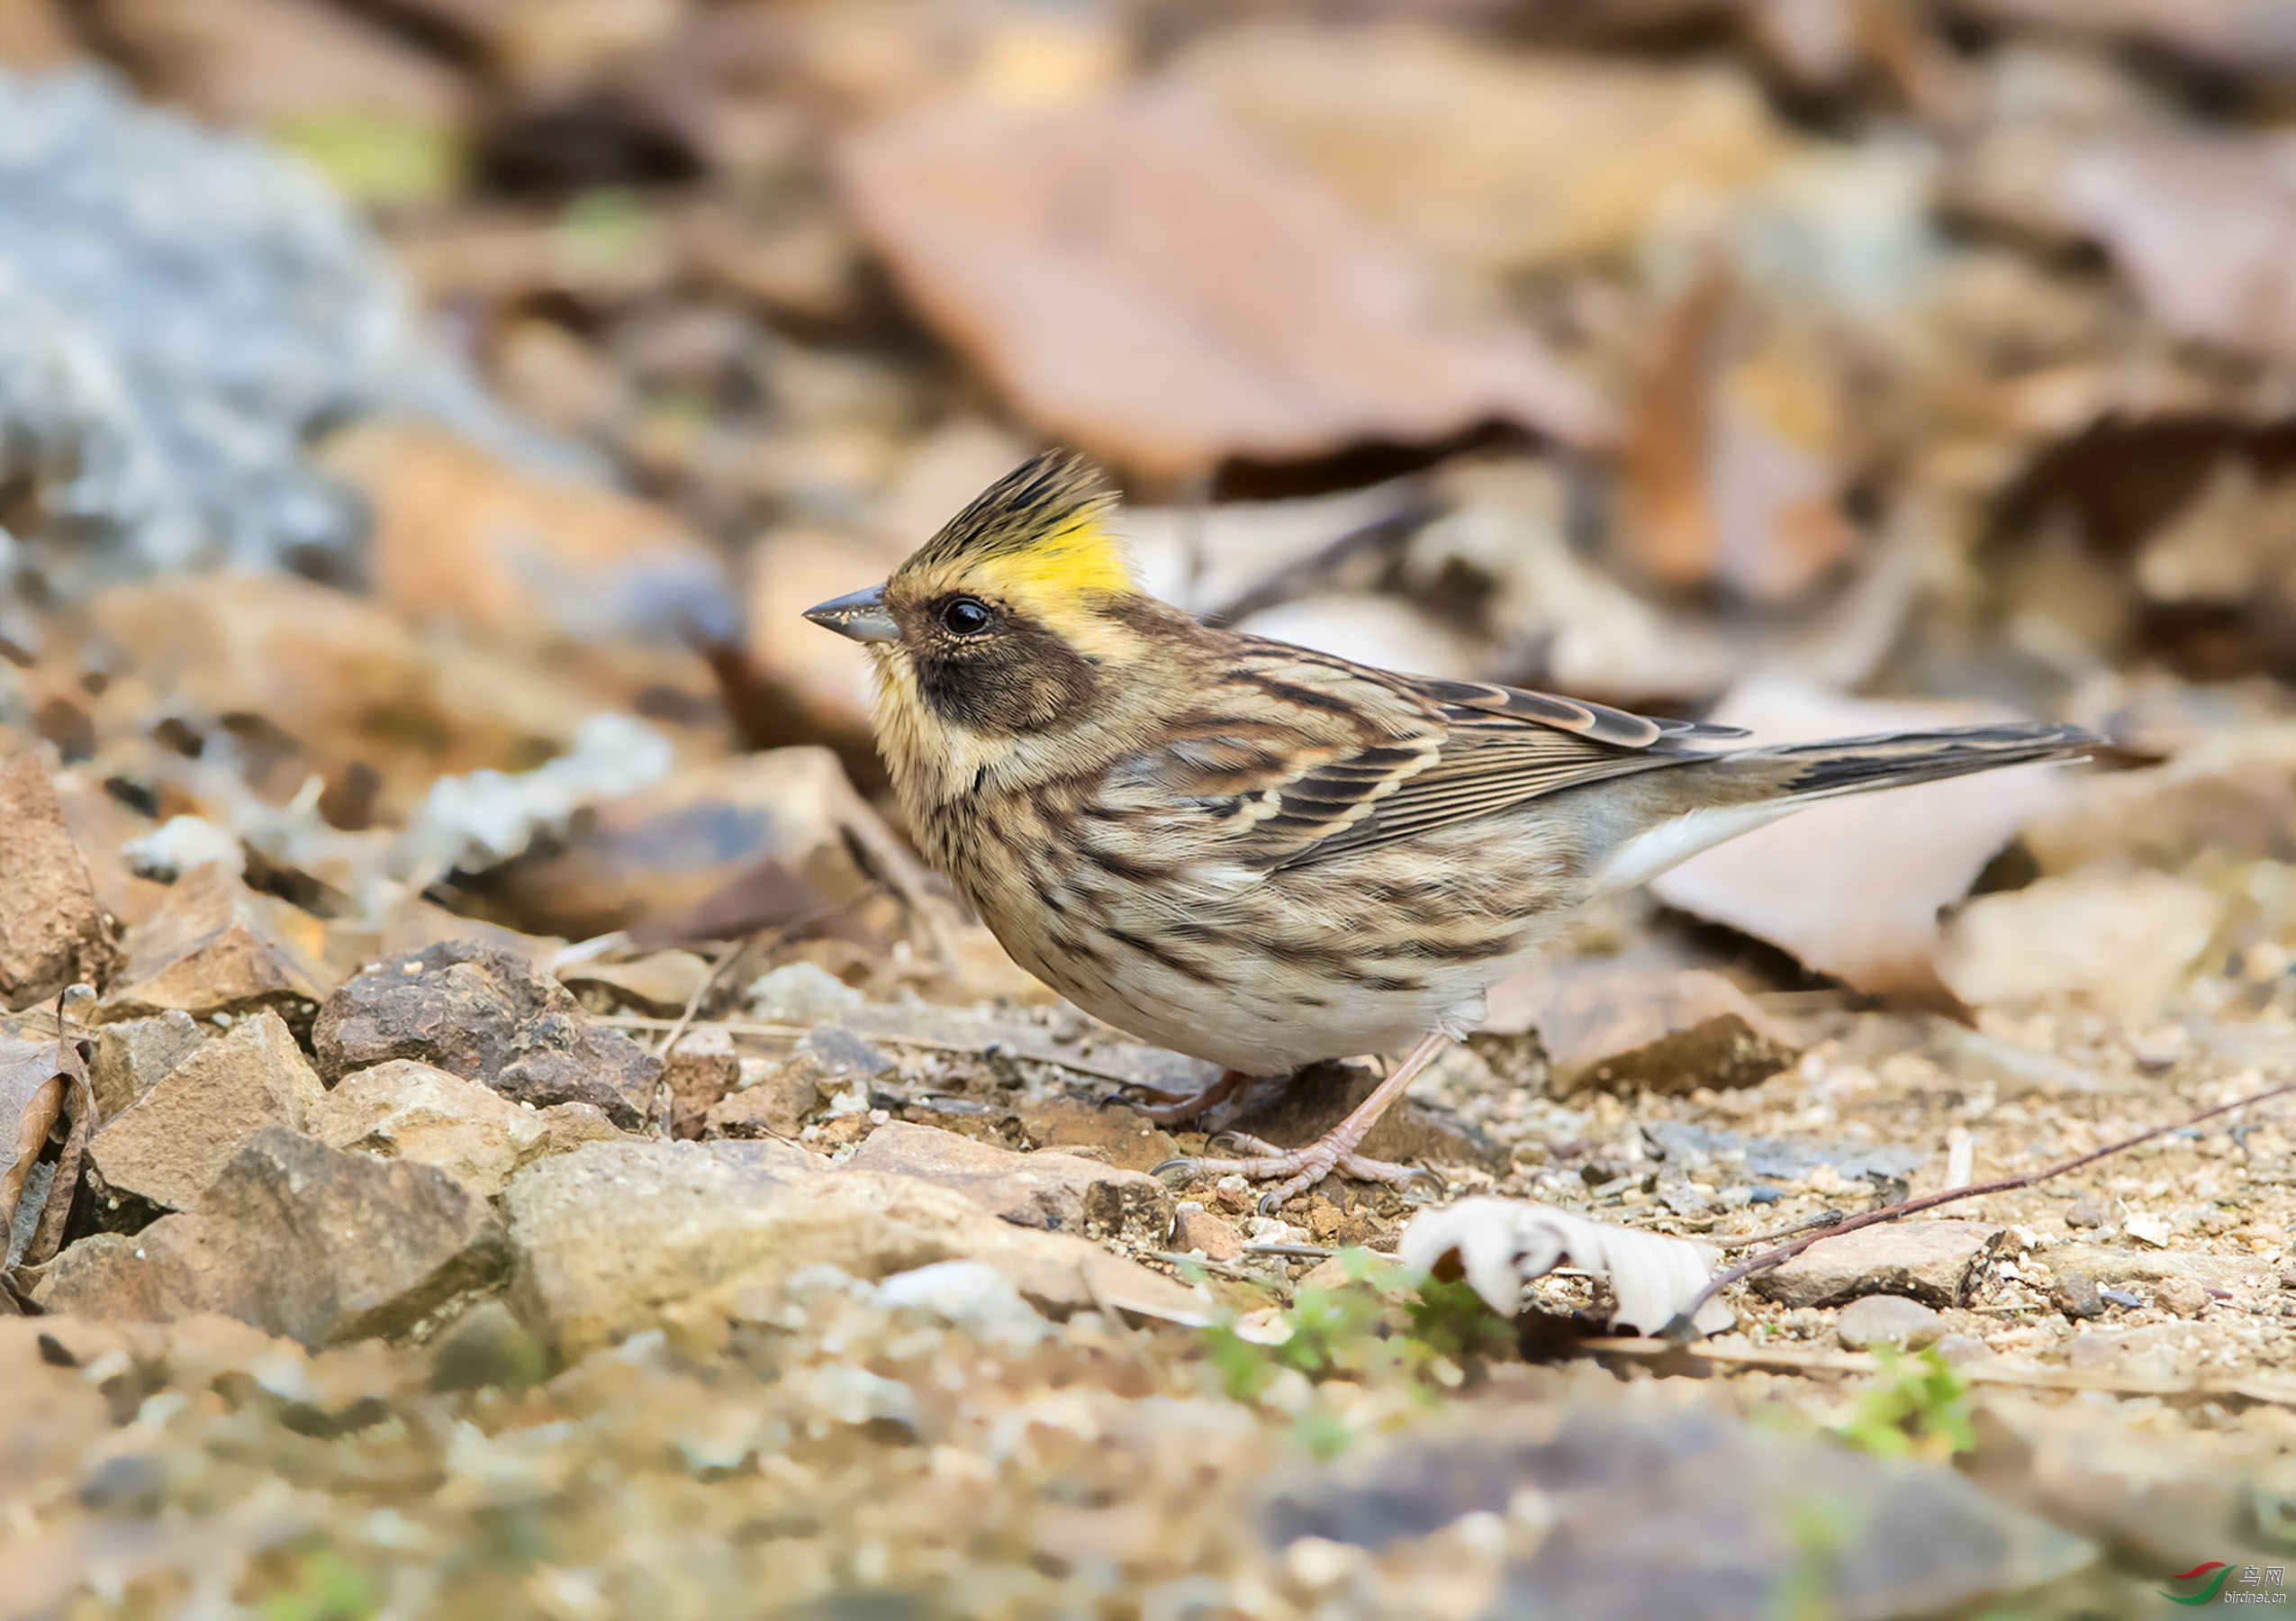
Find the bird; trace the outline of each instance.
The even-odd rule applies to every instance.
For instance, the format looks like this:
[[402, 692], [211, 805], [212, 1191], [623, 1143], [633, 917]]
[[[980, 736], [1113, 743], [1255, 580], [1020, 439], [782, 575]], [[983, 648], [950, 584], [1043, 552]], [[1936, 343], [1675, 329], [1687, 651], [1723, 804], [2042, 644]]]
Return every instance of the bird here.
[[804, 617], [863, 645], [872, 663], [874, 733], [912, 838], [1018, 964], [1085, 1011], [1136, 1037], [1220, 1067], [1220, 1078], [1194, 1094], [1152, 1093], [1141, 1106], [1160, 1120], [1188, 1119], [1234, 1095], [1247, 1079], [1288, 1076], [1319, 1060], [1403, 1055], [1360, 1105], [1317, 1141], [1294, 1150], [1242, 1137], [1243, 1157], [1188, 1160], [1189, 1170], [1277, 1182], [1260, 1203], [1270, 1212], [1333, 1172], [1392, 1184], [1424, 1173], [1360, 1155], [1363, 1137], [1426, 1066], [1480, 1023], [1488, 989], [1539, 955], [1577, 907], [1635, 887], [1696, 853], [1806, 806], [1838, 797], [2034, 762], [2078, 758], [2102, 740], [2075, 727], [2025, 721], [1740, 748], [1743, 730], [1477, 681], [1399, 674], [1306, 647], [1210, 626], [1142, 590], [1116, 521], [1114, 490], [1093, 462], [1058, 448], [1035, 456], [985, 490], [880, 584], [815, 606]]

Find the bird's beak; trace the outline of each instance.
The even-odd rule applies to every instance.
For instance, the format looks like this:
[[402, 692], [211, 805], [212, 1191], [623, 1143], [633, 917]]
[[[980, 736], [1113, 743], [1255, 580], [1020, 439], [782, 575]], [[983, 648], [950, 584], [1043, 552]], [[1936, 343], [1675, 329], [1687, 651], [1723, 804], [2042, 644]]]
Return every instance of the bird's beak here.
[[883, 605], [883, 586], [875, 586], [826, 602], [805, 611], [805, 619], [859, 642], [887, 643], [898, 641], [900, 633], [895, 621]]

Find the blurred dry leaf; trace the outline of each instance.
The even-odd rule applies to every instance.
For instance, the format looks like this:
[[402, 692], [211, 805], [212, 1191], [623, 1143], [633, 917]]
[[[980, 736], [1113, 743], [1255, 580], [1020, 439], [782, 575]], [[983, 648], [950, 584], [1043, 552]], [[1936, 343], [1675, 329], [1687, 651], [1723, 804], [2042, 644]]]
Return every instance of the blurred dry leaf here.
[[[1614, 1300], [1610, 1320], [1651, 1335], [1674, 1318], [1709, 1281], [1718, 1254], [1712, 1248], [1687, 1240], [1597, 1222], [1550, 1207], [1492, 1197], [1470, 1197], [1415, 1217], [1400, 1238], [1397, 1254], [1405, 1266], [1420, 1272], [1439, 1272], [1452, 1263], [1487, 1305], [1505, 1318], [1521, 1310], [1523, 1287], [1567, 1261], [1610, 1286]], [[1734, 1313], [1718, 1299], [1704, 1305], [1694, 1323], [1703, 1333], [1719, 1332], [1734, 1321]]]
[[0, 0], [0, 66], [17, 72], [42, 71], [61, 66], [79, 54], [77, 41], [53, 0]]
[[2075, 158], [2064, 177], [2064, 206], [2072, 219], [2102, 243], [2138, 289], [2156, 317], [2174, 331], [2232, 349], [2285, 359], [2296, 358], [2296, 136], [2260, 136], [2244, 139], [2174, 140], [2102, 145]]
[[718, 632], [728, 620], [728, 583], [718, 556], [667, 512], [610, 489], [538, 479], [442, 430], [412, 424], [373, 423], [348, 430], [326, 444], [323, 464], [365, 494], [373, 510], [372, 566], [381, 600], [419, 622], [451, 622], [528, 642], [586, 641], [628, 635], [673, 642], [693, 623]]
[[2245, 457], [2227, 457], [2217, 462], [2199, 492], [2169, 521], [2147, 538], [2135, 559], [2135, 578], [2146, 594], [2159, 602], [2212, 602], [2232, 603], [2264, 598], [2296, 608], [2296, 476], [2263, 477]]
[[1939, 973], [1957, 995], [1974, 1007], [2074, 996], [2133, 1027], [2153, 1017], [2210, 943], [2226, 912], [2226, 902], [2202, 885], [2161, 873], [2090, 870], [2041, 880], [2025, 889], [1977, 897], [1949, 924], [1939, 957]]
[[2055, 29], [2142, 41], [2235, 71], [2284, 68], [2296, 62], [2296, 34], [2285, 0], [1961, 0], [1962, 10], [2002, 23], [2033, 23]]
[[[1777, 945], [1808, 966], [1862, 991], [1951, 1010], [1958, 1003], [1936, 970], [1939, 910], [1961, 899], [1987, 863], [2028, 820], [2057, 801], [2064, 789], [2050, 771], [2034, 767], [1903, 788], [1812, 807], [1693, 858], [1650, 886], [1664, 902]], [[1849, 698], [1772, 677], [1749, 681], [1734, 691], [1711, 718], [1749, 728], [1766, 744], [2012, 719], [1994, 705], [1886, 702]]]
[[1190, 97], [1165, 92], [1030, 118], [964, 106], [939, 107], [878, 126], [844, 145], [839, 167], [853, 209], [910, 297], [1041, 426], [1143, 474], [1177, 475], [1203, 472], [1233, 457], [1288, 459], [1330, 453], [1363, 440], [1425, 442], [1496, 419], [1579, 442], [1601, 436], [1608, 423], [1596, 400], [1519, 329], [1442, 329], [1430, 319], [1427, 288], [1411, 264], [1365, 230], [1310, 177], [1252, 149]]
[[1840, 502], [1849, 475], [1842, 405], [1825, 349], [1812, 331], [1753, 317], [1737, 304], [1731, 275], [1717, 263], [1693, 283], [1661, 326], [1623, 448], [1620, 471], [1622, 513], [1611, 543], [1644, 578], [1677, 589], [1721, 585], [1741, 596], [1769, 604], [1794, 600], [1850, 557], [1858, 537]]
[[1632, 252], [1658, 222], [1716, 211], [1730, 195], [1773, 169], [1793, 149], [1748, 77], [1730, 71], [1650, 68], [1610, 59], [1509, 53], [1420, 26], [1398, 24], [1355, 29], [1266, 24], [1214, 36], [1183, 57], [1178, 73], [1209, 94], [1225, 119], [1320, 174], [1366, 218], [1436, 261], [1457, 268], [1496, 274]]
[[316, 115], [370, 114], [438, 129], [459, 124], [469, 113], [469, 86], [455, 69], [340, 8], [289, 0], [97, 0], [89, 7], [104, 38], [113, 41], [149, 88], [221, 122], [264, 125]]

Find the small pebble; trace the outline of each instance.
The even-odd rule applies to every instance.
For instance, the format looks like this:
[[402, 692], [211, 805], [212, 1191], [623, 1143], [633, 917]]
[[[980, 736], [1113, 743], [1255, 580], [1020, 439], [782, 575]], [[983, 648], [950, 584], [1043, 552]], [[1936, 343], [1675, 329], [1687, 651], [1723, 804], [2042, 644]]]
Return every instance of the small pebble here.
[[1181, 1202], [1176, 1209], [1170, 1241], [1171, 1249], [1181, 1253], [1200, 1252], [1208, 1261], [1225, 1262], [1237, 1258], [1243, 1252], [1243, 1239], [1232, 1224], [1195, 1202]]
[[2096, 1204], [2085, 1198], [2075, 1201], [2065, 1212], [2063, 1218], [2068, 1227], [2092, 1229], [2102, 1227], [2105, 1218], [2102, 1211]]
[[1948, 1334], [1940, 1336], [1936, 1342], [1934, 1348], [1941, 1358], [1949, 1364], [1959, 1366], [1993, 1360], [1996, 1354], [1983, 1340], [1968, 1335]]
[[2103, 1315], [2106, 1308], [2102, 1294], [2093, 1278], [2085, 1272], [2068, 1267], [2056, 1271], [2050, 1296], [2051, 1302], [2068, 1318], [2077, 1319], [2094, 1318]]
[[2164, 1281], [2154, 1290], [2154, 1302], [2163, 1309], [2185, 1318], [2198, 1316], [2210, 1302], [2211, 1295], [2206, 1287], [2191, 1279], [2175, 1278]]
[[1780, 1202], [1782, 1196], [1777, 1190], [1770, 1188], [1755, 1188], [1750, 1191], [1746, 1200], [1749, 1204], [1760, 1207], [1773, 1206]]
[[1935, 1343], [1942, 1334], [1942, 1321], [1936, 1309], [1902, 1296], [1877, 1294], [1858, 1298], [1841, 1310], [1835, 1325], [1835, 1336], [1847, 1349], [1867, 1350], [1881, 1345], [1916, 1350]]
[[2128, 1291], [2117, 1289], [2107, 1288], [2099, 1290], [2100, 1298], [2104, 1303], [2123, 1309], [2133, 1309], [2140, 1308], [2144, 1303], [2140, 1298]]

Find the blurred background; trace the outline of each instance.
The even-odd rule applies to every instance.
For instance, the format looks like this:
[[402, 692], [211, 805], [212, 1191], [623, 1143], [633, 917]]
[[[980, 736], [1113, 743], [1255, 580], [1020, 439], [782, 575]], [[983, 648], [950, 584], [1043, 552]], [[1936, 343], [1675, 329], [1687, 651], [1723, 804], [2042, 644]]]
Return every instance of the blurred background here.
[[[2113, 772], [1992, 777], [1811, 812], [1584, 919], [1560, 955], [1602, 974], [1503, 987], [1488, 1032], [1430, 1072], [1398, 1148], [1451, 1182], [1715, 1242], [1856, 1203], [2025, 1171], [2290, 1077], [2296, 944], [2296, 0], [0, 0], [0, 1140], [19, 1134], [0, 1412], [14, 1471], [0, 1600], [7, 1616], [898, 1616], [1023, 1615], [1524, 1615], [1684, 1614], [1759, 1542], [1758, 1586], [1794, 1616], [1927, 1614], [2092, 1573], [2005, 1616], [2138, 1615], [2174, 1572], [2286, 1553], [2296, 1155], [2285, 1127], [2222, 1118], [1966, 1223], [1914, 1328], [1854, 1330], [1836, 1297], [1741, 1298], [1735, 1377], [1689, 1383], [1524, 1365], [1514, 1339], [1346, 1286], [1339, 1245], [1391, 1248], [1411, 1204], [1342, 1177], [1270, 1218], [1236, 1185], [1151, 1188], [1135, 1173], [1203, 1146], [1098, 1106], [1116, 1081], [1187, 1082], [1189, 1067], [1054, 1005], [915, 864], [869, 737], [864, 661], [800, 611], [879, 579], [992, 478], [1055, 440], [1107, 465], [1143, 579], [1206, 618], [1407, 670], [1496, 679], [1792, 736], [2025, 712], [2104, 731]], [[596, 1044], [581, 1091], [528, 1094], [499, 1062], [425, 1080], [382, 1125], [265, 1093], [347, 1187], [375, 1152], [450, 1167], [505, 1295], [452, 1318], [431, 1274], [357, 1316], [288, 1196], [231, 1216], [185, 1312], [128, 1264], [187, 1221], [246, 1133], [193, 1091], [329, 1069], [386, 955], [425, 952], [442, 983], [475, 938], [527, 1018]], [[704, 1154], [878, 1151], [881, 1127], [920, 1154], [1066, 1148], [1132, 1202], [1089, 1260], [1164, 1304], [1121, 1318], [1089, 1276], [901, 1303], [871, 1281], [1010, 1236], [987, 1217], [945, 1241], [868, 1215], [749, 1265], [770, 1188], [682, 1202]], [[1413, 1426], [1460, 1391], [1532, 1424], [1609, 1405], [1551, 1500], [1486, 1546], [1500, 1500], [1348, 1487], [1323, 1461]], [[1940, 1519], [1906, 1522], [1891, 1466], [1843, 1476], [1857, 1535], [1809, 1526], [1808, 1470], [1844, 1470], [1850, 1447], [1928, 1461]], [[64, 1122], [53, 1001], [94, 983], [98, 1133]], [[1505, 1481], [1468, 1416], [1405, 1479]], [[1938, 1341], [1987, 1395], [1945, 1372], [1876, 1372], [1866, 1347]], [[1583, 1275], [1545, 1282], [1545, 1321], [1602, 1330]], [[391, 1255], [412, 1196], [360, 1203], [356, 1228]], [[1312, 1088], [1285, 1141], [1328, 1125], [1362, 1074]], [[610, 1150], [651, 1192], [565, 1181]]]
[[[589, 712], [638, 714], [685, 758], [791, 742], [826, 742], [874, 790], [858, 656], [794, 611], [881, 575], [979, 486], [1048, 439], [1081, 444], [1124, 480], [1148, 579], [1198, 612], [1379, 662], [1699, 713], [1758, 667], [1838, 690], [1976, 697], [2102, 724], [2142, 747], [2201, 715], [2276, 713], [2296, 651], [2296, 11], [2273, 0], [1445, 0], [1327, 5], [1151, 0], [8, 0], [0, 8], [0, 722], [80, 758], [221, 728], [254, 793], [282, 803], [315, 773], [330, 827], [402, 823], [437, 776], [562, 755]], [[439, 650], [515, 666], [511, 684], [438, 667]], [[430, 667], [382, 671], [375, 658], [411, 632]]]

